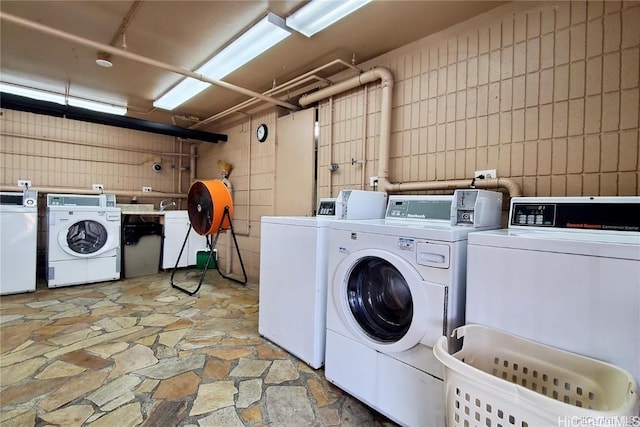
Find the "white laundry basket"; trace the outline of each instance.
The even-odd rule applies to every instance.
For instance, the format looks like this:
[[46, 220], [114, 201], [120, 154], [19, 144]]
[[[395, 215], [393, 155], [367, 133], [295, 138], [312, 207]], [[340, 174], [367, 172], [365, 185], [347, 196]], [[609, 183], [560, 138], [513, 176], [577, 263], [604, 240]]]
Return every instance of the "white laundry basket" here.
[[441, 337], [434, 348], [434, 355], [445, 365], [446, 412], [448, 426], [477, 427], [530, 427], [553, 426], [566, 427], [595, 426], [640, 426], [640, 403], [635, 379], [626, 371], [610, 364], [547, 346], [480, 325], [465, 325], [454, 330], [453, 337], [464, 338], [462, 349], [451, 356], [447, 350], [447, 337]]

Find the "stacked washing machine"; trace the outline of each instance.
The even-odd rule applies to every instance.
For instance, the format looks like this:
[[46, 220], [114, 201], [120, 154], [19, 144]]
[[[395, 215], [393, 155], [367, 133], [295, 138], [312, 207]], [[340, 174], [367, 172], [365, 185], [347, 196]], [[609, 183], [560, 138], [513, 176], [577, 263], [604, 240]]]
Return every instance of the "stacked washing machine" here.
[[467, 322], [485, 325], [547, 345], [604, 361], [625, 369], [640, 383], [640, 197], [518, 197], [511, 200], [508, 229], [475, 233], [469, 237], [468, 256], [467, 305], [466, 312]]
[[47, 197], [48, 239], [46, 276], [49, 288], [84, 284], [119, 279], [121, 262], [120, 257], [121, 210], [116, 205], [116, 197], [112, 194], [91, 195], [49, 194]]
[[467, 239], [477, 231], [500, 228], [502, 193], [470, 189], [456, 191], [453, 196], [390, 196], [384, 220], [334, 221], [330, 224], [328, 244], [328, 278], [325, 376], [329, 381], [398, 423], [410, 426], [445, 426], [443, 367], [433, 356], [433, 347], [441, 335], [450, 336], [452, 330], [464, 323]]
[[0, 192], [0, 295], [35, 291], [36, 286], [37, 234], [38, 217], [37, 212], [37, 191], [26, 189], [22, 192]]

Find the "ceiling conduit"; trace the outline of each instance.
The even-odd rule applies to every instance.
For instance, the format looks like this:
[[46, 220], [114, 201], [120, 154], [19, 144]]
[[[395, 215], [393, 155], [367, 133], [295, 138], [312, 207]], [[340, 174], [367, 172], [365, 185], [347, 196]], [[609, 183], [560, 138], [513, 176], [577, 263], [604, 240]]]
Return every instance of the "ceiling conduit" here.
[[56, 103], [36, 100], [29, 98], [2, 92], [0, 99], [0, 107], [8, 109], [76, 120], [159, 134], [214, 143], [227, 141], [227, 135], [188, 129], [177, 126], [129, 117], [114, 115]]
[[432, 181], [405, 183], [390, 183], [389, 178], [389, 172], [392, 111], [392, 93], [394, 83], [392, 73], [388, 69], [381, 67], [376, 67], [352, 78], [301, 97], [298, 102], [303, 108], [316, 102], [372, 82], [381, 80], [381, 109], [378, 169], [378, 190], [392, 193], [429, 190], [446, 190], [471, 187], [480, 188], [504, 188], [509, 192], [510, 198], [522, 195], [520, 187], [514, 180], [507, 178], [464, 180]]
[[146, 57], [125, 51], [106, 44], [100, 43], [77, 36], [36, 22], [30, 21], [8, 13], [0, 11], [0, 19], [56, 37], [88, 47], [114, 55], [118, 56], [188, 77], [221, 87], [283, 107], [293, 111], [299, 110], [298, 106], [292, 104], [224, 81], [211, 79], [198, 73]]
[[[299, 87], [309, 82], [318, 81], [328, 86], [333, 83], [328, 79], [317, 75], [317, 73], [325, 69], [333, 66], [340, 65], [354, 70], [360, 73], [363, 71], [352, 64], [340, 59], [335, 59], [308, 72], [263, 92], [263, 95], [274, 96], [285, 91], [288, 91], [295, 87]], [[248, 107], [260, 101], [255, 98], [251, 98], [228, 109], [201, 121], [189, 127], [191, 129], [196, 129], [204, 125], [222, 118], [236, 112], [240, 112], [241, 109]]]

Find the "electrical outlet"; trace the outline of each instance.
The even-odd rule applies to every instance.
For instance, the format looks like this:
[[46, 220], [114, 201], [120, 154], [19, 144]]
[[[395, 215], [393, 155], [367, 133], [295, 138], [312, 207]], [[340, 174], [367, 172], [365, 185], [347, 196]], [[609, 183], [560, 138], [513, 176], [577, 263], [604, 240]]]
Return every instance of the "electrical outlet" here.
[[92, 189], [95, 191], [102, 191], [104, 190], [104, 186], [101, 184], [92, 184]]
[[17, 180], [17, 186], [19, 187], [28, 188], [26, 187], [31, 187], [31, 181], [29, 180]]
[[142, 191], [145, 192], [152, 192], [152, 187], [142, 187]]
[[474, 178], [478, 178], [483, 175], [483, 179], [492, 179], [497, 178], [497, 174], [495, 169], [490, 169], [492, 170], [483, 170], [475, 171]]
[[378, 177], [376, 176], [371, 176], [369, 177], [370, 187], [376, 187], [378, 183]]

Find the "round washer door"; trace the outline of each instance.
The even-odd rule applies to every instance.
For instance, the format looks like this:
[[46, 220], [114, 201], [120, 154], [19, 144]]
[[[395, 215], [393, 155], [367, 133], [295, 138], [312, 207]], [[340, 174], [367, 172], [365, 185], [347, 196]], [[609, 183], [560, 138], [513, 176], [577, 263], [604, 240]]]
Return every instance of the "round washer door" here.
[[415, 269], [405, 260], [390, 252], [372, 249], [355, 252], [347, 256], [337, 267], [332, 284], [333, 302], [342, 321], [353, 334], [368, 346], [384, 352], [397, 352], [407, 350], [418, 344], [428, 328], [427, 297], [423, 280]]
[[74, 256], [86, 258], [98, 256], [114, 247], [114, 237], [110, 234], [108, 229], [102, 222], [92, 219], [83, 219], [73, 223], [58, 233], [58, 241], [62, 249], [69, 254]]

